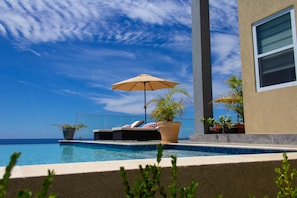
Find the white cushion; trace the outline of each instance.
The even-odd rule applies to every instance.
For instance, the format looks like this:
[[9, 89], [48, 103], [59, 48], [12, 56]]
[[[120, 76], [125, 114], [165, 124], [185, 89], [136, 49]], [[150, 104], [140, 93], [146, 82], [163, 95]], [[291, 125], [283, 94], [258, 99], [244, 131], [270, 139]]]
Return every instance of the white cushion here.
[[132, 128], [140, 126], [144, 121], [142, 120], [138, 120], [134, 122], [129, 126]]

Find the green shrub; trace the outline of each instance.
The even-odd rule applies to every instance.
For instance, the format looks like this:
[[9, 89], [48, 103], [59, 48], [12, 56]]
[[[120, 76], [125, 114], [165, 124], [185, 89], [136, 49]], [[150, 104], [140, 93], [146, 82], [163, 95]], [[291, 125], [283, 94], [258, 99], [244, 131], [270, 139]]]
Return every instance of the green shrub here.
[[[6, 169], [2, 179], [0, 181], [0, 198], [5, 198], [8, 185], [8, 182], [11, 175], [11, 172], [14, 166], [16, 165], [17, 161], [17, 160], [21, 154], [20, 152], [16, 153], [13, 153], [11, 156], [10, 161]], [[38, 198], [46, 198], [48, 193], [48, 191], [51, 186], [53, 182], [54, 175], [54, 171], [52, 171], [48, 170], [48, 175], [44, 180], [41, 189], [37, 194], [35, 197]], [[20, 190], [18, 193], [17, 197], [20, 198], [28, 198], [32, 197], [32, 193], [30, 190], [26, 189], [24, 190]], [[56, 196], [52, 194], [51, 194], [47, 197], [51, 198], [55, 198]]]
[[290, 165], [288, 161], [288, 158], [286, 152], [285, 154], [284, 152], [283, 157], [281, 168], [275, 168], [275, 172], [279, 175], [278, 176], [275, 182], [279, 190], [276, 196], [278, 198], [297, 198], [297, 188], [293, 186], [293, 182], [295, 181], [296, 183], [296, 177], [297, 171], [296, 169], [290, 170]]
[[[297, 188], [293, 186], [294, 181], [296, 185], [296, 178], [297, 170], [295, 169], [290, 170], [290, 165], [288, 159], [288, 157], [286, 153], [283, 153], [283, 158], [282, 163], [280, 168], [275, 168], [275, 171], [277, 174], [278, 175], [275, 182], [278, 189], [279, 190], [276, 195], [276, 198], [297, 198]], [[253, 195], [249, 195], [249, 198], [257, 198]], [[264, 198], [268, 198], [267, 194]]]
[[[164, 186], [160, 183], [161, 175], [161, 169], [160, 165], [163, 150], [163, 146], [160, 144], [158, 145], [157, 160], [157, 165], [146, 165], [144, 169], [141, 164], [139, 167], [140, 175], [141, 177], [137, 178], [131, 187], [127, 178], [127, 174], [123, 166], [120, 168], [121, 174], [125, 188], [126, 198], [144, 198], [153, 197], [157, 194], [163, 197], [167, 197], [166, 191]], [[190, 198], [194, 197], [195, 191], [198, 186], [198, 182], [193, 182], [187, 187], [179, 187], [177, 183], [177, 166], [176, 164], [177, 160], [176, 156], [172, 156], [172, 162], [171, 160], [172, 165], [171, 170], [172, 168], [172, 183], [168, 187], [170, 193], [170, 197], [174, 198], [177, 197], [181, 197]]]

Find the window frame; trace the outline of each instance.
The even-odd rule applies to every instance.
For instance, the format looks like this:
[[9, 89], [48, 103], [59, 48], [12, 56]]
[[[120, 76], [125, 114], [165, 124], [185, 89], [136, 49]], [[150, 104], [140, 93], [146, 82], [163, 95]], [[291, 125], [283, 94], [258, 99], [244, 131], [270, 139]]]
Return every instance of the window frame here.
[[[295, 11], [293, 7], [290, 7], [277, 13], [273, 15], [263, 19], [253, 24], [252, 25], [253, 44], [254, 54], [255, 72], [256, 88], [257, 92], [282, 88], [292, 86], [296, 86], [297, 84], [297, 54], [296, 33], [296, 24]], [[260, 58], [265, 57], [271, 55], [275, 53], [282, 52], [289, 49], [293, 49], [293, 50], [295, 69], [296, 80], [294, 81], [283, 83], [278, 84], [274, 85], [270, 85], [262, 87], [260, 85], [259, 61]], [[290, 13], [291, 28], [292, 34], [292, 39], [293, 41], [291, 45], [286, 45], [288, 46], [278, 48], [258, 55], [257, 29], [257, 27], [270, 21], [286, 14]]]

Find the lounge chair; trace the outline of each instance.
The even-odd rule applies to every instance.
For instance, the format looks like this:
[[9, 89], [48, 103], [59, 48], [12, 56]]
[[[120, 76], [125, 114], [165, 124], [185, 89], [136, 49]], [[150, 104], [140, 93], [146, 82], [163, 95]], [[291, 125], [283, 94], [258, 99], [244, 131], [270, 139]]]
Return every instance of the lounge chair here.
[[[94, 136], [94, 140], [112, 140], [113, 138], [113, 129], [95, 129], [94, 131], [93, 129]], [[138, 120], [129, 125], [125, 125], [119, 128], [133, 128], [138, 127], [145, 122], [142, 120]]]
[[112, 135], [113, 133], [113, 140], [136, 140], [141, 141], [156, 140], [160, 140], [161, 138], [159, 130], [155, 128], [124, 128], [118, 127], [111, 130], [113, 130]]
[[112, 132], [114, 131], [111, 129], [95, 129], [94, 131], [93, 129], [94, 136], [94, 140], [112, 140], [113, 136]]

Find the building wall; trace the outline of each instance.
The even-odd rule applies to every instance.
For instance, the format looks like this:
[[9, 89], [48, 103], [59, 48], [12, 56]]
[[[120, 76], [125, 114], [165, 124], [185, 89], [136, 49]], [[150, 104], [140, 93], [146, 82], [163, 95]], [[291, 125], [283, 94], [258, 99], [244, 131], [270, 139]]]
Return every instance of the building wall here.
[[295, 0], [238, 0], [239, 25], [240, 33], [241, 56], [242, 66], [243, 93], [244, 99], [245, 124], [246, 133], [251, 134], [297, 134], [297, 86], [294, 86], [266, 91], [258, 92], [256, 90], [254, 57], [252, 31], [252, 24], [267, 17], [277, 13], [282, 10], [291, 6], [294, 6], [296, 17], [297, 1]]

